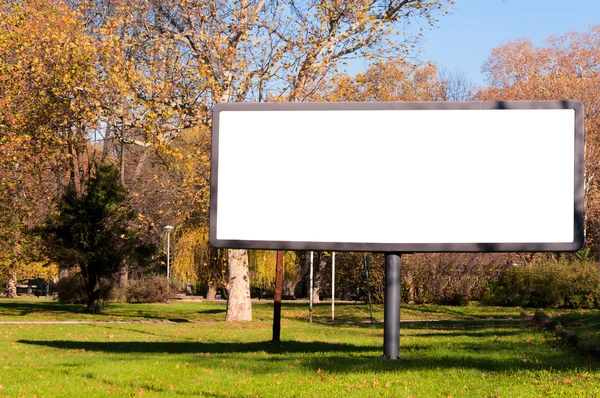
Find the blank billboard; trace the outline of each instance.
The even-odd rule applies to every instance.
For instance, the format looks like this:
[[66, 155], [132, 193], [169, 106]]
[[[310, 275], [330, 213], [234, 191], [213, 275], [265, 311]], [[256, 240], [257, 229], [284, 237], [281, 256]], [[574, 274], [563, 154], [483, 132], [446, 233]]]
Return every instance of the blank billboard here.
[[523, 102], [321, 103], [239, 103], [217, 104], [213, 112], [210, 230], [211, 243], [217, 247], [301, 250], [337, 250], [398, 252], [479, 251], [576, 251], [583, 243], [583, 105], [573, 101]]

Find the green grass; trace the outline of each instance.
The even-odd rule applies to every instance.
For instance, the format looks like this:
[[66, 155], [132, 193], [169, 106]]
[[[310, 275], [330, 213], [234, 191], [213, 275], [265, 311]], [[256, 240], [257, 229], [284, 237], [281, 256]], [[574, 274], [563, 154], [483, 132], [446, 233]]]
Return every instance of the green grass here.
[[[414, 306], [403, 310], [403, 317], [431, 314], [430, 319], [452, 319], [440, 322], [404, 322], [401, 326], [401, 361], [380, 360], [383, 340], [382, 325], [363, 322], [369, 315], [365, 305], [336, 305], [339, 321], [328, 323], [330, 303], [315, 307], [315, 324], [307, 323], [307, 303], [283, 303], [282, 344], [271, 343], [272, 303], [254, 303], [255, 321], [247, 323], [223, 323], [225, 303], [177, 303], [154, 305], [109, 305], [105, 315], [81, 316], [79, 306], [64, 306], [45, 300], [0, 301], [0, 320], [82, 319], [99, 320], [154, 320], [158, 323], [30, 324], [0, 324], [0, 395], [13, 397], [84, 396], [186, 396], [345, 397], [397, 396], [402, 397], [479, 397], [600, 396], [600, 372], [597, 364], [555, 342], [551, 333], [537, 331], [519, 322], [487, 321], [483, 317], [517, 316], [521, 309], [503, 310], [472, 305], [464, 307]], [[166, 319], [175, 319], [175, 323], [159, 323]]]
[[585, 356], [600, 360], [600, 311], [596, 310], [580, 310], [558, 315], [544, 320], [545, 325], [540, 325], [553, 332], [557, 339], [561, 342]]
[[[173, 302], [169, 304], [135, 304], [107, 303], [102, 314], [84, 314], [85, 305], [75, 305], [61, 304], [54, 300], [42, 298], [21, 298], [16, 300], [0, 299], [0, 321], [17, 321], [26, 319], [34, 321], [57, 320], [140, 321], [190, 321], [223, 320], [225, 313], [225, 301], [207, 302]], [[507, 318], [517, 318], [523, 310], [519, 307], [494, 307], [482, 306], [476, 303], [463, 306], [418, 305], [402, 305], [401, 318], [405, 320], [418, 319], [443, 320]], [[340, 302], [335, 305], [335, 318], [337, 322], [365, 322], [370, 320], [368, 305]], [[308, 303], [304, 301], [283, 301], [282, 317], [293, 319], [308, 319]], [[272, 301], [254, 301], [253, 315], [257, 319], [272, 319]], [[331, 318], [331, 302], [314, 305], [313, 317], [317, 322], [328, 322]], [[383, 305], [373, 305], [373, 318], [377, 321], [383, 321]], [[534, 309], [527, 312], [533, 313]]]

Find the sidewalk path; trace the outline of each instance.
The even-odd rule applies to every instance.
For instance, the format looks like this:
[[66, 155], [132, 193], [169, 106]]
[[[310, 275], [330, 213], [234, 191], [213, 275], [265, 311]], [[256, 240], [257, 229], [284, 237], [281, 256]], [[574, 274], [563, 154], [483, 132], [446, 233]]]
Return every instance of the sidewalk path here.
[[[195, 323], [198, 321], [188, 320], [166, 320], [117, 320], [113, 321], [93, 320], [66, 320], [62, 321], [54, 320], [26, 321], [0, 321], [0, 325], [27, 324], [83, 324], [81, 325], [90, 324], [170, 324]], [[402, 323], [423, 323], [430, 322], [434, 323], [449, 322], [461, 323], [480, 322], [519, 322], [522, 320], [518, 318], [486, 318], [484, 319], [403, 319], [399, 321]], [[370, 320], [364, 320], [362, 321], [355, 321], [339, 322], [342, 324], [360, 324], [371, 323]], [[373, 324], [383, 324], [383, 320], [374, 320]], [[330, 324], [333, 322], [323, 322]]]

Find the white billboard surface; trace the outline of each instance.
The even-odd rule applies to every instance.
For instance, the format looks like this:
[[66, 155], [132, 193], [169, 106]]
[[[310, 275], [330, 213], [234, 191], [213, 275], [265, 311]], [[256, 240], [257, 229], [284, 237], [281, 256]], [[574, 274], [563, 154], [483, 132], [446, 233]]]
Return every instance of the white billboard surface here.
[[215, 109], [211, 209], [211, 240], [216, 246], [282, 249], [418, 251], [575, 250], [581, 243], [580, 177], [583, 159], [577, 124], [582, 105], [570, 102], [529, 103], [468, 103], [456, 105], [424, 103], [398, 104], [377, 109], [377, 105], [287, 104], [224, 104]]

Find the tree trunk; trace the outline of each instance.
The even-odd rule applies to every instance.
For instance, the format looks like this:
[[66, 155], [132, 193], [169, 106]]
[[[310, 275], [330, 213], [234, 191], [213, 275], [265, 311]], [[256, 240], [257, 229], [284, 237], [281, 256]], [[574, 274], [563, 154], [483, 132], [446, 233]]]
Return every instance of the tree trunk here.
[[128, 266], [125, 260], [124, 260], [119, 271], [119, 301], [122, 302], [126, 302], [127, 300], [128, 277]]
[[318, 265], [313, 276], [313, 303], [320, 303], [320, 298], [319, 296], [322, 285], [323, 275], [323, 271], [326, 265], [326, 260], [322, 254], [319, 255], [320, 260]]
[[228, 295], [226, 321], [252, 321], [252, 309], [250, 293], [250, 287], [248, 273], [248, 256], [246, 250], [237, 249], [228, 251]]
[[86, 287], [88, 298], [86, 310], [85, 313], [98, 313], [102, 311], [102, 304], [100, 298], [100, 279], [96, 274], [89, 273], [86, 282]]
[[211, 282], [208, 285], [207, 289], [206, 300], [215, 300], [216, 298], [217, 290], [217, 286], [215, 283]]
[[353, 300], [353, 296], [355, 295], [355, 289], [351, 286], [346, 286], [344, 289], [343, 296], [343, 300], [345, 301], [349, 301]]
[[295, 293], [295, 288], [299, 281], [295, 277], [292, 281], [292, 279], [285, 280], [283, 281], [282, 290], [282, 297], [287, 298], [294, 298], [295, 296], [294, 291]]
[[10, 279], [8, 281], [6, 295], [7, 293], [7, 298], [16, 298], [17, 296], [17, 275], [16, 271], [12, 271], [10, 275]]
[[402, 279], [407, 283], [408, 287], [408, 303], [414, 304], [415, 300], [415, 287], [413, 279], [413, 275], [410, 269], [407, 269], [406, 276]]
[[283, 284], [283, 289], [282, 296], [285, 298], [295, 298], [295, 289], [298, 283], [304, 278], [308, 275], [310, 268], [310, 252], [306, 252], [305, 260], [300, 270], [292, 278], [288, 278], [284, 279]]

